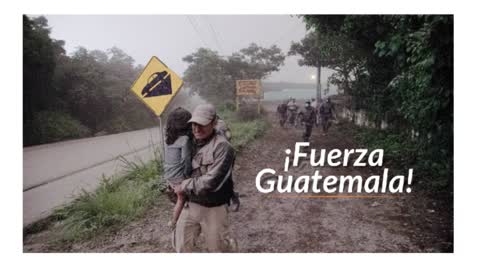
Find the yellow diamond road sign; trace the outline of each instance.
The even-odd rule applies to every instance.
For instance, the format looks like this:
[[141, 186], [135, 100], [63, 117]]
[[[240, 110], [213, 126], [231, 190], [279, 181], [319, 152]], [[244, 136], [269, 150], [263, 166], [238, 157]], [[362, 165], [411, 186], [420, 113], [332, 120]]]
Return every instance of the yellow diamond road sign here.
[[183, 82], [178, 75], [171, 70], [156, 57], [153, 56], [141, 74], [133, 84], [131, 89], [154, 113], [159, 117], [179, 90], [183, 84]]

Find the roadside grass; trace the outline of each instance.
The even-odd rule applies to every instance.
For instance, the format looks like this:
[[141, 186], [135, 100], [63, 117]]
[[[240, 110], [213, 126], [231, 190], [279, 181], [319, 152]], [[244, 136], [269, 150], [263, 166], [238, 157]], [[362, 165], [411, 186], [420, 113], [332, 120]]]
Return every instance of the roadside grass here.
[[[143, 217], [146, 210], [156, 202], [160, 201], [160, 196], [165, 196], [166, 184], [162, 179], [162, 161], [158, 149], [155, 153], [155, 159], [149, 162], [132, 162], [123, 157], [118, 158], [123, 162], [123, 172], [122, 176], [102, 177], [99, 187], [93, 192], [82, 191], [82, 194], [70, 203], [55, 210], [53, 214], [46, 219], [33, 224], [24, 230], [24, 234], [36, 233], [52, 227], [53, 236], [52, 243], [62, 244], [83, 241], [104, 233], [117, 230], [134, 220]], [[255, 139], [265, 132], [269, 126], [268, 122], [261, 116], [251, 120], [244, 120], [236, 112], [229, 110], [218, 111], [228, 124], [233, 134], [232, 144], [237, 151], [247, 144]]]
[[66, 206], [54, 211], [53, 215], [58, 223], [57, 240], [70, 242], [88, 239], [107, 230], [114, 230], [143, 215], [144, 211], [155, 202], [165, 189], [165, 185], [161, 179], [161, 161], [157, 158], [147, 163], [141, 161], [137, 163], [127, 161], [124, 157], [120, 157], [124, 164], [124, 175], [119, 177], [103, 177], [99, 187], [93, 192], [89, 192], [83, 191], [81, 195], [71, 203]]
[[257, 107], [252, 107], [237, 112], [232, 109], [234, 108], [221, 108], [218, 112], [221, 118], [227, 122], [232, 134], [232, 138], [231, 143], [235, 150], [239, 151], [243, 147], [260, 136], [264, 134], [266, 130], [270, 127], [269, 123], [264, 117], [263, 113], [259, 114], [256, 113]]
[[239, 150], [250, 142], [254, 140], [263, 134], [267, 129], [269, 127], [268, 122], [263, 119], [256, 119], [256, 120], [245, 122], [231, 122], [230, 126], [232, 134], [232, 145], [235, 150]]

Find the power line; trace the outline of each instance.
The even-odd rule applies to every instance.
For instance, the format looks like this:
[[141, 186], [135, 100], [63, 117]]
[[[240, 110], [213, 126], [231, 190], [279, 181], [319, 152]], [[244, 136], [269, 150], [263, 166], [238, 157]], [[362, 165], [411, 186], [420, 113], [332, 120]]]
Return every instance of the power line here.
[[205, 18], [204, 16], [205, 20], [209, 26], [211, 31], [213, 34], [215, 42], [219, 50], [223, 53], [224, 51], [218, 39], [217, 38], [217, 34], [213, 27], [209, 21], [206, 17]]
[[191, 16], [186, 15], [186, 17], [190, 23], [192, 27], [196, 33], [197, 35], [204, 47], [208, 47], [206, 43], [203, 39], [198, 29], [194, 23], [193, 23], [191, 18], [189, 17]]

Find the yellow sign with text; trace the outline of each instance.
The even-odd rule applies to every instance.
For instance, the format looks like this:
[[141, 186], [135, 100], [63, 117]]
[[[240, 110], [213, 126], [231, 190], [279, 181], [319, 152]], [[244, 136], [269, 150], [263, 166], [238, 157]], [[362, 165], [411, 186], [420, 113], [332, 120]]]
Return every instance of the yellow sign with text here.
[[157, 57], [153, 56], [140, 75], [131, 87], [131, 91], [135, 93], [157, 116], [161, 115], [173, 98], [183, 85], [181, 78], [160, 61]]

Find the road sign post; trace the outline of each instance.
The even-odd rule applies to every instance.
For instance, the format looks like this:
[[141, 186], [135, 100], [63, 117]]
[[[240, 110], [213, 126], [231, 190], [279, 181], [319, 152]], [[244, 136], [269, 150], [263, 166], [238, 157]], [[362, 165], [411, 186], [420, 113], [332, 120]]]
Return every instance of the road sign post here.
[[161, 156], [163, 160], [165, 156], [164, 141], [164, 136], [162, 120], [161, 116], [158, 116], [160, 132], [160, 140]]
[[182, 86], [183, 82], [180, 77], [163, 63], [157, 57], [153, 56], [135, 82], [131, 85], [131, 90], [148, 108], [152, 110], [159, 120], [160, 132], [160, 143], [162, 158], [165, 158], [164, 149], [164, 140], [163, 127], [161, 115], [167, 109], [169, 104], [178, 92]]
[[261, 85], [260, 80], [237, 80], [236, 83], [236, 94], [237, 112], [239, 109], [239, 101], [240, 97], [245, 96], [256, 97], [258, 103], [257, 106], [257, 111], [259, 115], [260, 113], [260, 108], [261, 100], [263, 97], [263, 92], [261, 88]]

